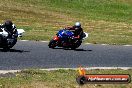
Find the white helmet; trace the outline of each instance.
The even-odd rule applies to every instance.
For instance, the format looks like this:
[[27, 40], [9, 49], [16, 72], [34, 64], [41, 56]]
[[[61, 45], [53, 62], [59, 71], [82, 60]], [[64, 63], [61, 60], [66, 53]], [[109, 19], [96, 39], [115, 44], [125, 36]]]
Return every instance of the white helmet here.
[[80, 22], [76, 22], [75, 25], [77, 27], [81, 27], [81, 23]]

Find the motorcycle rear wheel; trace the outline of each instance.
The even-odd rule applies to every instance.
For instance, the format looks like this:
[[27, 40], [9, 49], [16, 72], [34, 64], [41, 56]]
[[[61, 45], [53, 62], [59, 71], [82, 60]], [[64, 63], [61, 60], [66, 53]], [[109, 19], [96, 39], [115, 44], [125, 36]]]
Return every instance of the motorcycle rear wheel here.
[[72, 50], [74, 50], [80, 46], [82, 42], [83, 41], [79, 41], [72, 46], [71, 47]]

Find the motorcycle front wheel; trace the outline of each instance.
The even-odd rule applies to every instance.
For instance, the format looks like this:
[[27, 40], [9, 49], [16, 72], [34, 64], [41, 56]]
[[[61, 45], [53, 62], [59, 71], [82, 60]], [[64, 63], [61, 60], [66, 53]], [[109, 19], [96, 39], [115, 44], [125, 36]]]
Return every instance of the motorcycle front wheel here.
[[57, 41], [52, 39], [49, 43], [48, 47], [49, 45], [49, 48], [55, 48], [57, 43], [56, 44]]
[[11, 50], [9, 49], [11, 48], [17, 43], [17, 39], [13, 39], [11, 43], [8, 38], [7, 40], [4, 44], [3, 49], [5, 51]]

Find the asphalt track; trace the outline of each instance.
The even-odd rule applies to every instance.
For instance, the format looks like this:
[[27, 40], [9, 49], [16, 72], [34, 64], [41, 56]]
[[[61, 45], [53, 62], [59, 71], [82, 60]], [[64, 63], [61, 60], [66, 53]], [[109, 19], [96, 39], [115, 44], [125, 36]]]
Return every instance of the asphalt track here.
[[132, 46], [123, 46], [107, 45], [89, 44], [83, 44], [76, 50], [65, 50], [61, 48], [52, 49], [48, 48], [48, 43], [32, 41], [18, 41], [17, 43], [10, 51], [6, 52], [4, 52], [1, 48], [0, 51], [0, 70], [15, 70], [22, 69], [35, 68], [39, 69], [50, 68], [76, 68], [81, 65], [81, 66], [88, 67], [132, 67]]

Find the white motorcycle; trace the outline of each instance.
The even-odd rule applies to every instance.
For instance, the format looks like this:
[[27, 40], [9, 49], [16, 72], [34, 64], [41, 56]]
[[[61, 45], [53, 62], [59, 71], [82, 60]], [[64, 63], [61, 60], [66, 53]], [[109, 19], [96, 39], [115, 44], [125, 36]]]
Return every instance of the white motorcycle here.
[[[17, 42], [17, 38], [13, 35], [11, 36], [13, 37], [9, 38], [8, 37], [9, 34], [3, 29], [5, 28], [0, 28], [0, 48], [3, 48], [4, 50], [8, 50], [14, 46]], [[22, 29], [17, 29], [18, 35], [18, 37], [22, 37], [24, 32], [26, 32]]]

